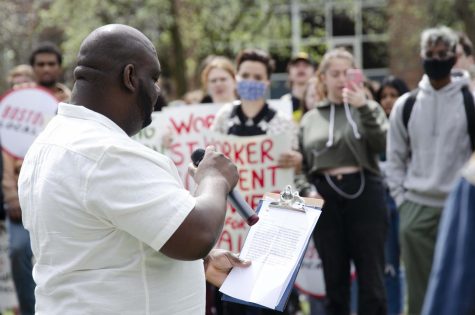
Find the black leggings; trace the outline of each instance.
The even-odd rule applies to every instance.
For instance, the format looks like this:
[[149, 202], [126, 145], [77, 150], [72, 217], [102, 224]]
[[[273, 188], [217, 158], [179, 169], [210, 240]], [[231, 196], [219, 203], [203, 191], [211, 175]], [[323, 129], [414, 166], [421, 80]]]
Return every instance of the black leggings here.
[[[313, 181], [319, 193], [325, 200], [323, 210], [313, 235], [315, 243], [323, 264], [327, 296], [327, 310], [329, 315], [346, 315], [350, 313], [350, 261], [354, 262], [358, 280], [358, 315], [385, 315], [387, 311], [384, 281], [384, 247], [388, 221], [382, 181], [379, 177], [364, 171], [364, 188], [361, 194], [354, 199], [347, 199], [343, 197], [331, 187], [324, 176], [316, 176]], [[354, 194], [360, 189], [362, 181], [360, 173], [337, 176], [330, 176], [332, 181], [339, 189], [348, 194]]]

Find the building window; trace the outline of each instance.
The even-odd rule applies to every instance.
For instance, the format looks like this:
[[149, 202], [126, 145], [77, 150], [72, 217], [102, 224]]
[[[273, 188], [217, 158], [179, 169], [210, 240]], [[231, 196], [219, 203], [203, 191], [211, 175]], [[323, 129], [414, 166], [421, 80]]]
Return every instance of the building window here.
[[362, 50], [362, 54], [363, 58], [362, 63], [362, 67], [365, 69], [377, 69], [386, 68], [389, 62], [388, 49], [387, 43], [384, 40], [379, 42], [363, 42], [362, 45], [363, 49]]
[[342, 8], [338, 7], [334, 7], [331, 11], [332, 31], [331, 35], [335, 37], [340, 36], [354, 36], [356, 32], [355, 31], [355, 16], [353, 8], [346, 7]]
[[[297, 23], [289, 23], [298, 25], [298, 29], [292, 29], [293, 40], [282, 44], [288, 47], [286, 59], [278, 58], [278, 73], [284, 69], [283, 64], [287, 63], [291, 56], [288, 52], [305, 51], [315, 60], [319, 61], [327, 49], [338, 47], [345, 47], [354, 55], [356, 64], [362, 68], [367, 76], [372, 79], [380, 79], [388, 74], [389, 57], [388, 50], [388, 38], [387, 34], [388, 26], [387, 0], [355, 0], [351, 1], [341, 0], [290, 0], [285, 10], [293, 22], [298, 19]], [[284, 72], [273, 77], [273, 81], [281, 80], [287, 76]], [[294, 40], [297, 31], [299, 40]], [[297, 10], [298, 15], [294, 14]]]
[[368, 8], [363, 8], [362, 13], [362, 34], [366, 35], [371, 34], [386, 34], [388, 27], [388, 16], [386, 11], [386, 7], [366, 7]]

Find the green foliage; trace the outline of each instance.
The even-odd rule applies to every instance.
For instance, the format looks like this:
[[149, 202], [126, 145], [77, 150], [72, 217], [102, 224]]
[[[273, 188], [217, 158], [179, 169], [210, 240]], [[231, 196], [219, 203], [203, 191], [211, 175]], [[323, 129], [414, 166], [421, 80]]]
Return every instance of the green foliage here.
[[[270, 45], [268, 38], [290, 38], [290, 17], [275, 16], [273, 9], [279, 3], [286, 4], [284, 0], [273, 1], [272, 7], [268, 1], [242, 0], [244, 1], [221, 0], [87, 0], [79, 1], [55, 0], [50, 7], [41, 10], [41, 27], [56, 27], [63, 31], [65, 41], [61, 44], [65, 54], [65, 65], [72, 67], [81, 42], [89, 32], [102, 25], [112, 23], [124, 23], [140, 29], [153, 41], [157, 48], [165, 76], [176, 78], [180, 76], [176, 69], [183, 69], [185, 78], [195, 78], [199, 70], [200, 63], [208, 54], [224, 55], [232, 58], [242, 48], [252, 46], [266, 48]], [[186, 82], [174, 80], [176, 85], [186, 85]], [[172, 32], [175, 25], [179, 34]], [[176, 11], [172, 12], [172, 4], [175, 4]], [[178, 91], [185, 91], [178, 86]], [[178, 47], [182, 45], [182, 53]]]
[[[112, 23], [124, 23], [137, 28], [146, 34], [155, 45], [162, 65], [165, 81], [171, 81], [175, 96], [179, 96], [190, 87], [196, 86], [202, 60], [210, 54], [229, 56], [232, 60], [238, 51], [247, 47], [257, 47], [269, 50], [277, 60], [283, 63], [291, 56], [291, 19], [288, 0], [83, 0], [79, 1], [61, 0], [48, 0], [14, 1], [0, 0], [0, 74], [4, 74], [13, 65], [26, 62], [32, 47], [42, 40], [55, 36], [54, 41], [60, 43], [64, 54], [66, 78], [70, 78], [78, 50], [83, 39], [93, 30], [102, 25]], [[475, 42], [475, 0], [427, 0], [408, 5], [407, 1], [389, 0], [392, 4], [392, 12], [388, 11], [388, 19], [377, 12], [366, 12], [363, 17], [365, 34], [370, 35], [388, 27], [387, 21], [394, 11], [400, 10], [426, 21], [428, 25], [445, 24], [468, 33]], [[302, 41], [311, 38], [326, 38], [323, 12], [329, 0], [298, 0], [304, 9], [302, 13]], [[307, 42], [305, 50], [315, 59], [319, 59], [327, 47], [323, 41]], [[354, 8], [354, 2], [349, 0], [331, 0], [341, 8]]]

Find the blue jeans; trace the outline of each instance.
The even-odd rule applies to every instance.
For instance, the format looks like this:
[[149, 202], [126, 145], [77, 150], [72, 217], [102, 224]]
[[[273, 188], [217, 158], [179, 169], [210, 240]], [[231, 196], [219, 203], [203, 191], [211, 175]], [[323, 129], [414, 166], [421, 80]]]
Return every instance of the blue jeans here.
[[386, 261], [385, 276], [385, 282], [387, 294], [388, 308], [388, 315], [392, 315], [401, 314], [403, 310], [404, 284], [404, 279], [400, 267], [399, 226], [399, 216], [395, 202], [389, 194], [389, 192], [386, 192], [387, 205], [389, 212], [389, 228], [385, 248]]
[[32, 260], [33, 256], [30, 243], [29, 232], [24, 228], [22, 224], [8, 221], [9, 241], [9, 246], [12, 276], [15, 286], [20, 307], [20, 311], [21, 315], [34, 315], [35, 311], [35, 298], [34, 293], [35, 287], [35, 283], [32, 276], [33, 265]]

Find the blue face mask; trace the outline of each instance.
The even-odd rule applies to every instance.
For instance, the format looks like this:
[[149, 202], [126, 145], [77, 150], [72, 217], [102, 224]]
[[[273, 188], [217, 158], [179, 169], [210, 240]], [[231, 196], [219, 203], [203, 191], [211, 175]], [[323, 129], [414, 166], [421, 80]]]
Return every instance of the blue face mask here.
[[258, 81], [252, 80], [242, 80], [237, 82], [237, 92], [241, 99], [241, 100], [254, 101], [261, 99], [265, 97], [267, 87], [265, 82]]

